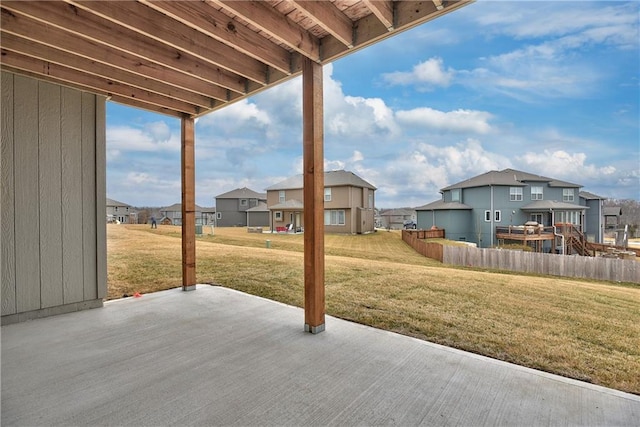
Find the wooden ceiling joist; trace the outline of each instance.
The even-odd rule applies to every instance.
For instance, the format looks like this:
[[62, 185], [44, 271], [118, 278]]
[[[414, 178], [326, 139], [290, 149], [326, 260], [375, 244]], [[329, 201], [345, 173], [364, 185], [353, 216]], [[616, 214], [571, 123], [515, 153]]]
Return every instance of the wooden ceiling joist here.
[[464, 6], [473, 0], [429, 0], [425, 1], [383, 0], [264, 0], [260, 1], [214, 0], [183, 1], [153, 0], [88, 1], [84, 0], [53, 0], [35, 1], [3, 0], [0, 4], [2, 14], [0, 28], [1, 68], [109, 96], [115, 101], [173, 116], [200, 116], [301, 74], [304, 57], [322, 65], [397, 33]]

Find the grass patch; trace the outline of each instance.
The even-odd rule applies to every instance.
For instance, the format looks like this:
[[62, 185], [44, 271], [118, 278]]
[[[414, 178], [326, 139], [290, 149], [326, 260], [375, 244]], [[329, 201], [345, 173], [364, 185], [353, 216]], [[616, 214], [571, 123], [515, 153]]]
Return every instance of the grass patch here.
[[[401, 240], [400, 233], [384, 231], [361, 236], [326, 235], [326, 308], [327, 314], [534, 368], [633, 393], [640, 394], [640, 309], [640, 288], [620, 286], [611, 283], [509, 274], [443, 267], [438, 263], [418, 255]], [[297, 306], [303, 305], [303, 235], [253, 234], [242, 228], [216, 229], [213, 236], [203, 236], [197, 240], [197, 279], [199, 283], [213, 283]], [[162, 226], [156, 231], [143, 226], [109, 225], [108, 231], [109, 297], [115, 298], [138, 291], [143, 293], [180, 286], [181, 272], [179, 228]], [[271, 249], [264, 248], [266, 239], [271, 240]]]

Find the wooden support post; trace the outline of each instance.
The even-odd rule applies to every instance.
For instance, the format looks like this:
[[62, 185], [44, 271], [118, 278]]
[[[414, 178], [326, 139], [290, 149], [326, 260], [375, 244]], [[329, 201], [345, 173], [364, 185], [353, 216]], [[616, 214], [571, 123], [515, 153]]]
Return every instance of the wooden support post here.
[[316, 333], [322, 332], [325, 328], [324, 252], [324, 180], [323, 135], [323, 83], [322, 66], [306, 57], [303, 61], [303, 164], [304, 206], [304, 285], [305, 331]]
[[195, 290], [196, 282], [196, 263], [195, 240], [195, 148], [194, 150], [195, 136], [194, 119], [190, 117], [183, 117], [181, 123], [181, 151], [182, 213], [182, 279], [183, 283], [182, 287], [183, 291]]

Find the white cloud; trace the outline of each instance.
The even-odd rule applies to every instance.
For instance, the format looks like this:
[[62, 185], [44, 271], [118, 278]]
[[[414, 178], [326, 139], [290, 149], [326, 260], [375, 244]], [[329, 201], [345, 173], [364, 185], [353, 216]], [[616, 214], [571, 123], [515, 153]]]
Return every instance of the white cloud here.
[[529, 168], [524, 170], [532, 170], [539, 174], [580, 184], [596, 182], [599, 180], [608, 180], [615, 176], [617, 171], [615, 167], [610, 165], [598, 166], [592, 163], [587, 163], [587, 154], [580, 152], [571, 153], [563, 150], [550, 151], [546, 149], [541, 152], [527, 152], [520, 156], [516, 156], [517, 161], [527, 168]]
[[171, 129], [166, 122], [162, 121], [157, 121], [145, 124], [144, 128], [146, 132], [154, 141], [161, 142], [165, 142], [169, 141], [172, 135]]
[[493, 117], [490, 113], [481, 111], [467, 110], [462, 109], [448, 112], [439, 111], [428, 107], [423, 107], [410, 110], [400, 110], [395, 114], [399, 123], [405, 126], [412, 126], [440, 131], [458, 133], [470, 132], [480, 134], [484, 134], [489, 133], [492, 129], [488, 122]]
[[451, 68], [445, 69], [441, 58], [431, 58], [414, 66], [410, 72], [404, 72], [400, 71], [382, 74], [384, 80], [393, 85], [414, 85], [423, 88], [427, 88], [435, 86], [445, 87], [449, 86], [455, 73]]
[[486, 4], [482, 13], [472, 14], [473, 19], [491, 35], [506, 35], [520, 40], [553, 37], [558, 39], [563, 43], [570, 38], [572, 47], [592, 43], [604, 43], [623, 48], [638, 45], [637, 23], [639, 8], [636, 2], [619, 3], [559, 2], [529, 2], [525, 8], [520, 2], [508, 2], [493, 2]]
[[111, 155], [122, 152], [179, 151], [180, 147], [179, 135], [173, 135], [166, 123], [159, 122], [155, 122], [144, 126], [144, 130], [127, 126], [109, 126], [106, 133], [107, 137], [106, 146]]

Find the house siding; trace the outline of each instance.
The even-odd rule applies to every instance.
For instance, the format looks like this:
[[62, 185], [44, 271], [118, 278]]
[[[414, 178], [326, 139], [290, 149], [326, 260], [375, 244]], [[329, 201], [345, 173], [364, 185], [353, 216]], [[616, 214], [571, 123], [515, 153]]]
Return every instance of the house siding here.
[[246, 211], [247, 207], [243, 207], [242, 211], [239, 210], [239, 199], [216, 199], [216, 212], [221, 215], [221, 218], [217, 219], [216, 225], [220, 227], [247, 226], [247, 216]]
[[[331, 189], [331, 200], [323, 202], [324, 210], [343, 210], [345, 214], [345, 225], [325, 225], [324, 230], [329, 233], [365, 233], [374, 231], [374, 209], [369, 207], [369, 194], [375, 194], [372, 189], [348, 185], [336, 185], [326, 187]], [[300, 223], [295, 225], [304, 227], [302, 209], [277, 209], [272, 206], [280, 204], [279, 195], [280, 190], [267, 190], [267, 204], [272, 213], [272, 225], [273, 229], [284, 226], [292, 222], [291, 215], [300, 214]], [[303, 189], [285, 189], [285, 202], [294, 200], [303, 201]], [[283, 211], [282, 221], [275, 221], [275, 211]]]
[[585, 215], [585, 221], [584, 228], [587, 239], [589, 241], [597, 243], [602, 243], [603, 238], [604, 226], [602, 219], [603, 217], [603, 205], [604, 201], [600, 199], [592, 199], [588, 200], [581, 200], [583, 205], [589, 207]]
[[1, 151], [2, 157], [1, 229], [2, 233], [2, 324], [102, 305], [102, 298], [106, 293], [106, 250], [105, 203], [106, 197], [105, 158], [105, 100], [90, 94], [2, 71], [1, 79], [2, 109]]

